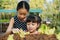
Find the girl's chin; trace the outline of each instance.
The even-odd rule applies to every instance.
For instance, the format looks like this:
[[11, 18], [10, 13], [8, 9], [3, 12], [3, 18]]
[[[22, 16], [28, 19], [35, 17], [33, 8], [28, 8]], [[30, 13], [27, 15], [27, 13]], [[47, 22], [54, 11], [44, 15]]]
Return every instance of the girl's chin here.
[[33, 30], [30, 30], [32, 31], [28, 31], [31, 33], [33, 33]]

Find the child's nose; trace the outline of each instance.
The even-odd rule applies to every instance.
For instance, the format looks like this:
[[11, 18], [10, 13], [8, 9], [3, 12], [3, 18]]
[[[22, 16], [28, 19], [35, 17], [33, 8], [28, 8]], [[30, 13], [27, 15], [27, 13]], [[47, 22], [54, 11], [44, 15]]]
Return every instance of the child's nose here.
[[32, 26], [32, 24], [30, 24], [30, 29]]

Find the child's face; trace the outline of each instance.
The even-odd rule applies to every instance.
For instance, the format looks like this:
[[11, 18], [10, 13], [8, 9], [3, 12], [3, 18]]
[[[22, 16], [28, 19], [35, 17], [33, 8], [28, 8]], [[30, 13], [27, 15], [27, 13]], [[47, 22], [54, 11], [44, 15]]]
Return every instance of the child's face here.
[[23, 20], [24, 19], [25, 19], [28, 13], [28, 11], [26, 9], [22, 8], [18, 10], [18, 15], [19, 19]]
[[36, 23], [31, 22], [27, 22], [27, 30], [32, 33], [32, 32], [36, 31], [36, 30], [38, 27], [37, 21]]

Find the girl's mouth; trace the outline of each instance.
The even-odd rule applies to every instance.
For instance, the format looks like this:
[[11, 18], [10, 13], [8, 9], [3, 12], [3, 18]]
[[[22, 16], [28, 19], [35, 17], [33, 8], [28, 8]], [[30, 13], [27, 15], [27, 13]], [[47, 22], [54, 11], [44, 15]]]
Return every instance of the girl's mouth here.
[[29, 28], [29, 30], [32, 30], [32, 28]]

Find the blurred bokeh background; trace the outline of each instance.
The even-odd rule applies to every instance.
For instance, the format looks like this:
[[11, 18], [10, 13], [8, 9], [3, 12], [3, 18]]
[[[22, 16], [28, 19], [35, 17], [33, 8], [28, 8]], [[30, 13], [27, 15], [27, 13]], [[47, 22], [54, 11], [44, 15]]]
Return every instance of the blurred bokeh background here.
[[[45, 23], [46, 24], [51, 28], [55, 27], [56, 29], [56, 33], [59, 33], [60, 31], [60, 0], [25, 0], [23, 1], [27, 1], [30, 5], [30, 9], [29, 13], [32, 14], [34, 14], [40, 16], [42, 19], [42, 24]], [[1, 0], [0, 1], [0, 33], [5, 32], [8, 26], [9, 22], [11, 18], [11, 17], [15, 16], [17, 14], [16, 9], [17, 3], [23, 0]]]

